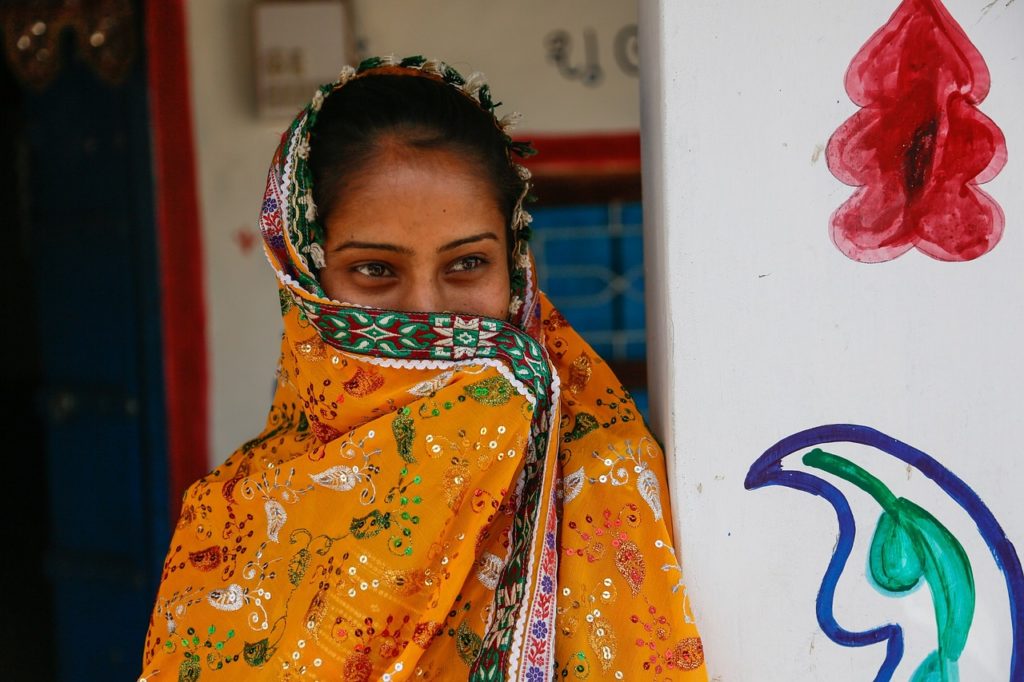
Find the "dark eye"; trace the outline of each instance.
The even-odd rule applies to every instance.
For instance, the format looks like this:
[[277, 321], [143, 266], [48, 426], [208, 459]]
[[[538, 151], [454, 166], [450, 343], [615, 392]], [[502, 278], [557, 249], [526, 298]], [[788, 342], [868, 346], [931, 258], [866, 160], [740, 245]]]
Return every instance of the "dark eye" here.
[[394, 274], [390, 267], [382, 263], [375, 262], [356, 265], [353, 270], [365, 276], [373, 278], [380, 278], [393, 276]]
[[467, 256], [456, 261], [449, 269], [450, 272], [464, 272], [474, 270], [485, 264], [488, 261], [478, 256]]

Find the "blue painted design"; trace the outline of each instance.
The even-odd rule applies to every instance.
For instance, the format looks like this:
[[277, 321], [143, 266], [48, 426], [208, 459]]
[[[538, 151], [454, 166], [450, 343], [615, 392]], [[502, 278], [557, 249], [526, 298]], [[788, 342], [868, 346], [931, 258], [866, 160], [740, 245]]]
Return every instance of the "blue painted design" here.
[[1024, 574], [1018, 554], [998, 522], [982, 500], [967, 484], [929, 455], [909, 445], [866, 426], [838, 424], [817, 427], [794, 434], [773, 445], [751, 466], [744, 483], [746, 489], [751, 490], [773, 485], [788, 487], [825, 498], [835, 510], [840, 531], [834, 552], [821, 583], [816, 601], [816, 614], [819, 625], [830, 639], [841, 646], [859, 647], [886, 642], [886, 656], [875, 678], [876, 682], [887, 682], [891, 679], [902, 658], [904, 649], [902, 628], [894, 623], [858, 632], [845, 629], [836, 620], [833, 609], [837, 584], [851, 553], [856, 530], [856, 523], [846, 497], [832, 484], [807, 472], [783, 470], [781, 460], [792, 454], [827, 443], [846, 442], [873, 447], [917, 469], [936, 484], [972, 518], [1004, 577], [1009, 601], [1012, 632], [1012, 649], [1009, 680], [1024, 680]]

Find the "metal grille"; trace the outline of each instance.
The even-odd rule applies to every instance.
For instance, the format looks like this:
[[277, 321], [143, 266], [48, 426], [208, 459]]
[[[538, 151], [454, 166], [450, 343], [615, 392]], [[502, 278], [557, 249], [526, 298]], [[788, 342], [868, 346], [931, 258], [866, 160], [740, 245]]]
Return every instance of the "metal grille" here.
[[[569, 321], [607, 362], [620, 368], [646, 359], [643, 256], [642, 251], [642, 216], [640, 202], [532, 208], [534, 230], [531, 245], [537, 261], [539, 284]], [[619, 375], [642, 409], [646, 408], [646, 385]]]

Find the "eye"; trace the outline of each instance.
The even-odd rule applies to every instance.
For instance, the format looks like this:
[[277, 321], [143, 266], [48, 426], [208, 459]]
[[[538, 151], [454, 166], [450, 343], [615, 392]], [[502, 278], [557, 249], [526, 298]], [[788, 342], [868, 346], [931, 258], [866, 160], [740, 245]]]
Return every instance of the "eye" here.
[[394, 276], [394, 273], [388, 265], [378, 262], [371, 262], [354, 266], [352, 270], [367, 277], [376, 278], [381, 278]]
[[474, 270], [486, 264], [489, 261], [479, 256], [466, 256], [468, 257], [461, 258], [454, 262], [449, 269], [449, 272], [466, 272]]

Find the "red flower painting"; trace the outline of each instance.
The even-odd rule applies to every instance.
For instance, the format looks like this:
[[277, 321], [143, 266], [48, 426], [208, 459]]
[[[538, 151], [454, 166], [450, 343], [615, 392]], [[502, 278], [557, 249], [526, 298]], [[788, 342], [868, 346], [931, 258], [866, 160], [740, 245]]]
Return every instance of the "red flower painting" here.
[[845, 88], [851, 99], [861, 108], [835, 131], [826, 150], [829, 169], [840, 181], [859, 188], [831, 217], [831, 238], [846, 256], [860, 262], [880, 262], [894, 259], [914, 247], [941, 261], [969, 261], [989, 252], [1000, 239], [1004, 226], [1004, 214], [995, 200], [976, 185], [993, 179], [1005, 165], [1007, 154], [1003, 133], [977, 106], [988, 94], [991, 79], [983, 58], [939, 0], [903, 0], [888, 22], [861, 47], [846, 73]]

